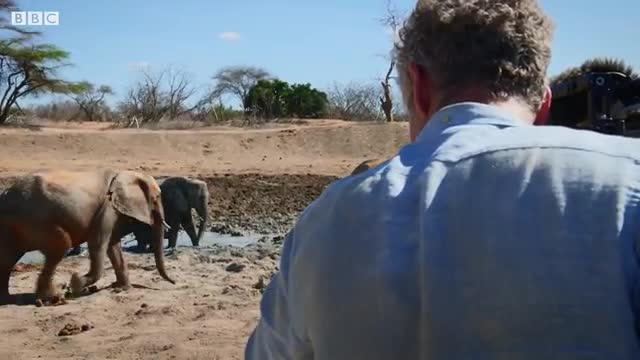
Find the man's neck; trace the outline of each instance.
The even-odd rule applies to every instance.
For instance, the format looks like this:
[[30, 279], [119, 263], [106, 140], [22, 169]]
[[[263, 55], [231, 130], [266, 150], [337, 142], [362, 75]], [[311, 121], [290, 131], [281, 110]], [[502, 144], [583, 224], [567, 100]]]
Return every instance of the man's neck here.
[[516, 98], [510, 98], [506, 100], [492, 100], [476, 98], [467, 98], [457, 97], [459, 98], [452, 101], [447, 101], [444, 105], [438, 108], [442, 109], [443, 107], [465, 102], [474, 102], [493, 106], [512, 115], [514, 118], [527, 124], [533, 124], [535, 120], [535, 114], [525, 102]]
[[489, 103], [489, 105], [495, 106], [506, 112], [511, 114], [515, 117], [513, 118], [528, 124], [533, 124], [535, 120], [536, 115], [524, 102], [517, 99], [511, 98], [505, 101]]

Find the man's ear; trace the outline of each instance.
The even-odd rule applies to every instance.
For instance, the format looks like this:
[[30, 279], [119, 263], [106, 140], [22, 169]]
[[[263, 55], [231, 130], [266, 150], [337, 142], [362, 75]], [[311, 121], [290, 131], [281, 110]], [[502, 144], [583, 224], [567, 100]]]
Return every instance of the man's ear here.
[[430, 114], [432, 102], [431, 90], [432, 88], [432, 80], [429, 73], [422, 66], [412, 63], [408, 68], [411, 79], [413, 100], [416, 115], [422, 120], [426, 121]]
[[534, 121], [534, 125], [545, 125], [548, 121], [552, 99], [552, 92], [549, 86], [545, 86], [545, 91], [543, 101], [537, 113]]

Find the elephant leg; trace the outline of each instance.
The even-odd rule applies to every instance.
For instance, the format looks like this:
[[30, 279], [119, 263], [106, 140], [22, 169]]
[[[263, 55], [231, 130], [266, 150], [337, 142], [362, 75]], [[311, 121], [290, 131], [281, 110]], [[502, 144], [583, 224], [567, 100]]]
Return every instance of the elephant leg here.
[[61, 260], [65, 257], [67, 251], [73, 242], [68, 232], [58, 226], [54, 226], [50, 231], [38, 231], [38, 236], [47, 240], [47, 247], [39, 249], [45, 256], [44, 266], [38, 277], [36, 285], [36, 300], [39, 300], [46, 304], [55, 304], [64, 298], [63, 294], [53, 285], [53, 278], [56, 269]]
[[44, 303], [50, 303], [54, 304], [62, 300], [64, 296], [60, 291], [56, 289], [53, 283], [53, 278], [56, 268], [65, 255], [67, 249], [63, 248], [52, 249], [48, 249], [44, 251], [45, 259], [45, 263], [43, 268], [37, 279], [36, 292], [36, 299], [40, 300]]
[[137, 237], [136, 236], [137, 241], [138, 241], [136, 249], [140, 252], [144, 252], [147, 251], [148, 247], [148, 244], [141, 239]]
[[143, 252], [147, 251], [151, 246], [151, 227], [145, 224], [143, 225], [138, 225], [133, 233], [138, 243], [138, 251]]
[[126, 262], [124, 260], [121, 247], [119, 241], [113, 242], [112, 243], [107, 250], [107, 254], [113, 267], [116, 277], [116, 281], [113, 285], [114, 287], [119, 288], [123, 290], [128, 290], [130, 286], [128, 275], [128, 271]]
[[97, 282], [102, 276], [104, 272], [104, 260], [107, 249], [111, 241], [114, 225], [117, 216], [114, 209], [102, 209], [96, 231], [87, 241], [90, 260], [90, 268], [88, 273], [81, 277], [78, 273], [73, 273], [71, 279], [71, 289], [74, 294], [80, 294], [83, 289]]
[[167, 248], [175, 248], [177, 244], [177, 238], [180, 225], [180, 221], [172, 219], [168, 223], [168, 224], [171, 228], [168, 232], [168, 244]]
[[193, 246], [199, 246], [199, 240], [197, 237], [191, 214], [189, 213], [187, 216], [183, 217], [182, 223], [181, 224], [183, 228], [187, 233], [191, 240]]
[[147, 248], [149, 244], [147, 233], [147, 231], [142, 231], [141, 229], [137, 228], [134, 232], [134, 235], [136, 239], [138, 251], [142, 252], [146, 251]]
[[177, 244], [177, 241], [178, 229], [174, 226], [173, 225], [169, 231], [169, 235], [167, 248], [175, 248]]
[[90, 269], [85, 275], [81, 277], [76, 273], [72, 274], [71, 287], [74, 293], [78, 294], [86, 287], [95, 284], [102, 276], [104, 272], [104, 259], [108, 244], [108, 242], [100, 240], [100, 242], [96, 244], [96, 243], [89, 244]]
[[11, 304], [16, 302], [15, 296], [11, 296], [9, 292], [9, 281], [11, 272], [18, 261], [24, 254], [24, 252], [17, 253], [13, 252], [8, 253], [0, 253], [0, 305]]

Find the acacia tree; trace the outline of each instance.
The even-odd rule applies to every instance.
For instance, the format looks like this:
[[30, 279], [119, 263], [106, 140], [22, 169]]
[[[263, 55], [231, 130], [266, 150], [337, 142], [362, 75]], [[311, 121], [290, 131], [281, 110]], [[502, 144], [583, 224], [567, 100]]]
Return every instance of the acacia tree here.
[[7, 120], [12, 109], [20, 98], [29, 95], [36, 95], [48, 92], [64, 94], [79, 92], [83, 88], [77, 84], [62, 80], [57, 77], [57, 70], [70, 64], [64, 63], [69, 57], [69, 53], [51, 44], [41, 44], [35, 45], [25, 44], [26, 39], [13, 39], [9, 40], [0, 40], [0, 124], [4, 124]]
[[57, 71], [62, 67], [70, 65], [66, 62], [69, 57], [69, 53], [51, 44], [34, 44], [32, 39], [37, 36], [38, 32], [25, 31], [9, 25], [7, 21], [7, 12], [18, 10], [12, 0], [0, 0], [0, 31], [8, 32], [12, 35], [0, 40], [0, 125], [6, 123], [12, 109], [18, 106], [18, 100], [28, 95], [36, 95], [48, 92], [53, 93], [73, 93], [78, 91], [82, 88], [75, 83], [65, 81], [57, 77]]
[[104, 100], [107, 95], [113, 95], [113, 91], [111, 87], [107, 85], [102, 85], [96, 88], [94, 84], [84, 81], [78, 84], [79, 91], [77, 95], [73, 96], [73, 100], [77, 103], [79, 108], [85, 115], [88, 121], [94, 121], [102, 114], [103, 114], [107, 107]]
[[247, 100], [251, 89], [261, 80], [266, 80], [272, 77], [269, 72], [262, 68], [249, 66], [230, 66], [221, 69], [214, 75], [215, 85], [212, 96], [215, 98], [226, 94], [230, 94], [236, 97], [242, 105], [244, 111], [247, 111]]

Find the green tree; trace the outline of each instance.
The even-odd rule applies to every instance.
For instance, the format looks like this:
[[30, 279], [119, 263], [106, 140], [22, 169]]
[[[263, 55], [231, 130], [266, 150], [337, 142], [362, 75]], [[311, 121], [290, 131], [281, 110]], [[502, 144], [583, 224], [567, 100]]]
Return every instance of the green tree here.
[[314, 88], [309, 84], [293, 84], [291, 85], [284, 81], [275, 79], [273, 80], [260, 80], [252, 87], [248, 93], [246, 102], [244, 104], [245, 109], [255, 115], [267, 119], [293, 116], [303, 118], [316, 118], [324, 116], [327, 110], [328, 98], [326, 94]]
[[6, 122], [13, 107], [17, 105], [17, 101], [21, 98], [28, 95], [36, 95], [46, 93], [72, 93], [81, 91], [83, 87], [79, 84], [65, 81], [57, 77], [57, 71], [68, 64], [69, 53], [51, 44], [34, 44], [32, 39], [40, 33], [23, 31], [7, 24], [7, 12], [18, 10], [11, 0], [0, 0], [0, 31], [11, 33], [13, 36], [0, 39], [0, 125]]
[[246, 110], [257, 116], [268, 119], [283, 117], [287, 116], [287, 104], [286, 100], [290, 93], [291, 89], [288, 83], [277, 79], [272, 80], [260, 80], [248, 92], [244, 105]]
[[294, 84], [290, 86], [290, 90], [287, 94], [286, 102], [287, 104], [287, 114], [290, 116], [294, 116], [302, 118], [319, 118], [325, 116], [327, 109], [328, 99], [327, 94], [312, 87], [308, 82], [307, 84]]

